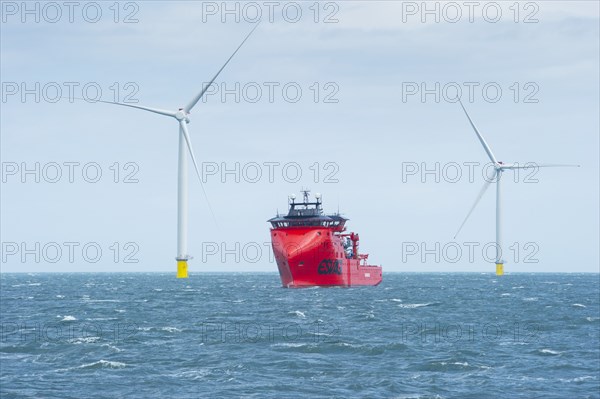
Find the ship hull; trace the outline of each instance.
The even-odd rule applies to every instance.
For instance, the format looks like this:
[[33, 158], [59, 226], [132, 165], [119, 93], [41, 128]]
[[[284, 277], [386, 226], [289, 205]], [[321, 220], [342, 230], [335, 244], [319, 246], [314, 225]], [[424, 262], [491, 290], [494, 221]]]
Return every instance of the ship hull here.
[[288, 288], [319, 286], [375, 286], [382, 282], [382, 267], [367, 265], [365, 260], [351, 258], [347, 257], [340, 237], [334, 234], [330, 228], [306, 228], [271, 229], [271, 234], [273, 250], [283, 286]]

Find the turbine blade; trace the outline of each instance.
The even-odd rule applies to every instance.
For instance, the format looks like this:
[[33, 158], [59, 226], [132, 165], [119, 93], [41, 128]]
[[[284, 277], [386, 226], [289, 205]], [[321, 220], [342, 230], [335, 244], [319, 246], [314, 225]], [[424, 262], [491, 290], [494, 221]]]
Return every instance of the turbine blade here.
[[73, 97], [69, 97], [71, 98], [84, 101], [93, 103], [98, 102], [123, 106], [139, 109], [167, 116], [174, 117], [176, 116], [176, 112], [155, 108], [138, 105], [130, 104], [126, 103], [116, 102], [100, 100], [94, 100], [92, 101], [81, 98]]
[[260, 20], [254, 27], [247, 35], [238, 47], [214, 76], [209, 83], [205, 85], [201, 92], [192, 99], [184, 108], [185, 112], [189, 113], [192, 109], [202, 97], [210, 86], [216, 79], [223, 70], [234, 56], [239, 50], [259, 25]]
[[186, 142], [190, 155], [194, 165], [195, 170], [199, 180], [202, 191], [214, 221], [217, 223], [215, 215], [213, 211], [202, 181], [201, 175], [198, 166], [194, 153], [186, 123], [184, 120], [180, 120], [180, 126]]
[[491, 180], [486, 180], [474, 203], [460, 226], [458, 230], [454, 236], [454, 238], [456, 238], [472, 213], [480, 200], [489, 187], [491, 183]]
[[497, 164], [497, 161], [491, 150], [491, 149], [481, 134], [476, 127], [466, 110], [459, 97], [458, 101], [462, 108], [470, 123], [477, 135], [483, 147], [491, 161], [495, 164]]
[[548, 167], [579, 167], [582, 165], [572, 164], [544, 164], [530, 163], [532, 164], [518, 165], [510, 166], [504, 169], [527, 169], [531, 168]]

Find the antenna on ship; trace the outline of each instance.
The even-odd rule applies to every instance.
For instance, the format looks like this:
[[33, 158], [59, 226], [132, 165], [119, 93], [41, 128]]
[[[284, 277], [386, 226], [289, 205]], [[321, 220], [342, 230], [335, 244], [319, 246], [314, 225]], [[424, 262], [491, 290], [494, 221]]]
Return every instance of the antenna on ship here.
[[321, 202], [322, 195], [319, 193], [315, 193], [316, 203], [316, 207], [319, 213], [322, 213], [322, 206], [321, 208], [322, 200]]
[[[292, 209], [293, 209], [295, 202], [296, 195], [292, 193], [288, 197], [288, 203], [290, 211]], [[279, 214], [278, 215], [279, 217]]]
[[301, 191], [303, 194], [303, 198], [305, 206], [306, 209], [308, 207], [307, 203], [309, 202], [309, 195], [310, 191], [311, 190], [302, 188]]

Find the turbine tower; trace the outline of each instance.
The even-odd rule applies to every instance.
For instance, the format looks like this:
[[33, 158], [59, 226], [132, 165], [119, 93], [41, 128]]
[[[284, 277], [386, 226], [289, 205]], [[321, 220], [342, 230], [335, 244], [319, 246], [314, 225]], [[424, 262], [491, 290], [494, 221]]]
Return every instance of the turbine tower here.
[[212, 214], [212, 210], [208, 201], [192, 146], [187, 126], [190, 121], [190, 112], [202, 97], [210, 86], [259, 25], [258, 22], [210, 81], [187, 105], [174, 111], [124, 103], [98, 100], [98, 102], [113, 104], [139, 109], [174, 118], [178, 122], [179, 131], [178, 174], [177, 247], [177, 278], [188, 278], [188, 267], [187, 262], [191, 257], [188, 253], [188, 167], [187, 151], [189, 152], [204, 195], [207, 201], [209, 208]]
[[496, 183], [496, 239], [495, 243], [496, 253], [495, 259], [496, 267], [496, 275], [504, 275], [504, 260], [502, 254], [501, 205], [501, 181], [502, 173], [506, 170], [524, 169], [534, 167], [579, 167], [579, 165], [561, 164], [541, 164], [529, 165], [507, 164], [497, 160], [488, 144], [476, 127], [459, 98], [458, 101], [489, 158], [494, 166], [494, 173], [491, 179], [487, 179], [477, 197], [475, 201], [454, 237], [456, 238], [480, 200], [493, 181]]

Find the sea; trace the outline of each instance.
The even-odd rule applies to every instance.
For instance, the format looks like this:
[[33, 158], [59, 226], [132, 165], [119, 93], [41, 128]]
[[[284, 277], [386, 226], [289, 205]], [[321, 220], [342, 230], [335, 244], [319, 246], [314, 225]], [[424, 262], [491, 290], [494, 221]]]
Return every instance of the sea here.
[[499, 277], [489, 273], [384, 273], [383, 282], [377, 287], [282, 289], [277, 273], [193, 273], [189, 279], [176, 279], [174, 273], [48, 273], [44, 274], [2, 273], [0, 277], [0, 397], [8, 398], [416, 398], [600, 398], [600, 274], [534, 274], [514, 273]]

